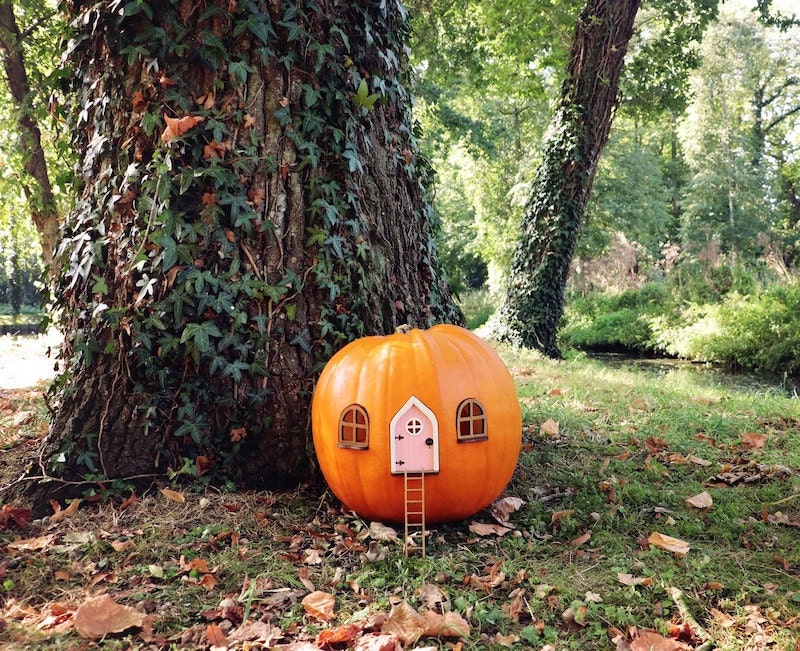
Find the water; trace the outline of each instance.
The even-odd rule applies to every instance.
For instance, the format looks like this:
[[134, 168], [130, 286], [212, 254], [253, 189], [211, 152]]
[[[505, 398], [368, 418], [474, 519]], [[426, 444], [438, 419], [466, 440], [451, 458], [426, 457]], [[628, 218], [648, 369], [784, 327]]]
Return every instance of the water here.
[[720, 365], [707, 363], [697, 363], [685, 360], [666, 358], [645, 358], [630, 356], [623, 353], [599, 352], [586, 353], [588, 358], [600, 361], [613, 368], [629, 368], [659, 376], [666, 376], [672, 374], [692, 374], [692, 377], [700, 377], [710, 384], [735, 390], [748, 391], [779, 391], [791, 397], [800, 398], [800, 378], [748, 371], [732, 371]]

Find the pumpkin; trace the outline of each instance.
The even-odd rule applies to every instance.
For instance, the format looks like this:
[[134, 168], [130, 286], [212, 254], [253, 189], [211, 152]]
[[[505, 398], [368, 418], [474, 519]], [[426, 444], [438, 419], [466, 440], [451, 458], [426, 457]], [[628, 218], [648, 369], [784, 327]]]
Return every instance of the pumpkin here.
[[386, 336], [370, 336], [352, 342], [335, 354], [324, 368], [317, 383], [312, 402], [313, 439], [319, 466], [334, 495], [346, 506], [367, 519], [401, 523], [405, 516], [405, 473], [425, 473], [424, 510], [428, 523], [462, 520], [487, 506], [504, 491], [515, 469], [521, 445], [521, 413], [515, 386], [508, 370], [495, 351], [471, 331], [452, 325], [436, 325], [427, 330], [411, 329]]

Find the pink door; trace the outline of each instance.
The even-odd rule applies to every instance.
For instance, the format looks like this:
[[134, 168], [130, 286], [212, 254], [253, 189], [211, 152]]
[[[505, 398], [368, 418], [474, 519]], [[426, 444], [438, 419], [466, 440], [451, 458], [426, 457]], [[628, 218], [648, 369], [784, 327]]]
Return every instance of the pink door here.
[[439, 471], [438, 449], [438, 423], [432, 411], [413, 396], [397, 413], [390, 423], [392, 474], [427, 472], [431, 474]]

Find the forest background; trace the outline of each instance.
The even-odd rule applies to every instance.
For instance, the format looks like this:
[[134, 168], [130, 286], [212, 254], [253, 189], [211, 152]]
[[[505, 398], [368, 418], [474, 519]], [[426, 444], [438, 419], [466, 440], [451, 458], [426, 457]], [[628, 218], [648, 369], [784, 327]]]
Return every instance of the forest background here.
[[[800, 257], [800, 56], [798, 27], [764, 26], [747, 2], [722, 3], [717, 18], [697, 32], [706, 3], [687, 1], [678, 13], [663, 10], [669, 3], [651, 2], [641, 7], [621, 86], [622, 97], [592, 192], [573, 263], [559, 344], [567, 347], [616, 349], [671, 355], [792, 374], [800, 371], [800, 287], [797, 282]], [[562, 83], [578, 2], [535, 3], [436, 0], [412, 3], [415, 113], [421, 129], [421, 147], [437, 172], [435, 207], [440, 223], [439, 248], [453, 286], [472, 328], [485, 323], [501, 302], [520, 221], [541, 154], [540, 145]], [[0, 96], [0, 315], [41, 312], [39, 289], [44, 266], [21, 178], [24, 161], [17, 145], [17, 116], [3, 84]], [[49, 94], [58, 84], [59, 43], [64, 27], [47, 4], [20, 1], [16, 5], [37, 115], [60, 210], [65, 214], [71, 208], [74, 153], [50, 112]]]

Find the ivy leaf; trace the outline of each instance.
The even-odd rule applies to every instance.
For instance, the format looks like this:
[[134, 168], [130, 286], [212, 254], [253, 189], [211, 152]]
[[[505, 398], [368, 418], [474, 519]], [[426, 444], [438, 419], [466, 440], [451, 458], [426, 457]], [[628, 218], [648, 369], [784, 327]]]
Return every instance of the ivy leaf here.
[[357, 91], [352, 97], [352, 101], [356, 104], [362, 106], [368, 110], [372, 110], [378, 98], [378, 94], [370, 94], [366, 80], [362, 78]]

